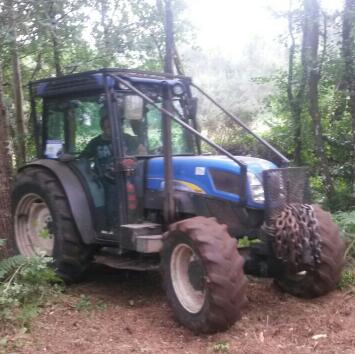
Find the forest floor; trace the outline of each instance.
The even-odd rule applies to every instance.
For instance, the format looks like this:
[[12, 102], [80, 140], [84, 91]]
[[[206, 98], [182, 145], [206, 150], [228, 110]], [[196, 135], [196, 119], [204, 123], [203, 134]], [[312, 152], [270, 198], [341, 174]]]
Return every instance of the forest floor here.
[[104, 268], [95, 268], [83, 283], [70, 286], [55, 304], [48, 305], [35, 320], [27, 333], [22, 332], [9, 339], [6, 352], [27, 354], [42, 353], [94, 354], [129, 353], [277, 353], [355, 353], [355, 293], [350, 291], [335, 291], [328, 295], [314, 300], [302, 300], [283, 293], [275, 287], [270, 280], [250, 278], [248, 289], [249, 304], [244, 310], [241, 320], [226, 332], [213, 335], [195, 335], [175, 322], [171, 311], [166, 302], [159, 276], [153, 273], [139, 273], [111, 270]]

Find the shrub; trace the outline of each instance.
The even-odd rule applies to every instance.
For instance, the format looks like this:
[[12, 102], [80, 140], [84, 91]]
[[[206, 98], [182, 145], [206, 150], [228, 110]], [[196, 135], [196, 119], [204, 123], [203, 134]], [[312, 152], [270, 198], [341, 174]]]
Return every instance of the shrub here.
[[44, 304], [50, 297], [58, 295], [61, 290], [60, 280], [51, 266], [52, 262], [52, 258], [46, 256], [43, 254], [29, 258], [21, 256], [14, 256], [0, 261], [0, 322], [4, 327], [9, 323], [22, 326], [28, 326], [32, 318], [38, 313], [40, 306]]
[[341, 280], [339, 286], [342, 288], [351, 287], [349, 286], [355, 287], [355, 210], [350, 212], [338, 212], [333, 215], [336, 222], [339, 225], [342, 236], [344, 238], [346, 245], [346, 249], [345, 253], [346, 259], [346, 266], [343, 272]]

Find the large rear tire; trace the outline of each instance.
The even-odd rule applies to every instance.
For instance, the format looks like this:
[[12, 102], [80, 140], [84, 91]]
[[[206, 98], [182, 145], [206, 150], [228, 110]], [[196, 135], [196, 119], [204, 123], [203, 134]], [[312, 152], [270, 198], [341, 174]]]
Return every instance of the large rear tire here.
[[321, 240], [321, 248], [320, 263], [313, 268], [307, 267], [303, 270], [299, 272], [292, 271], [285, 266], [285, 269], [275, 280], [276, 285], [284, 291], [301, 298], [313, 298], [324, 295], [335, 289], [340, 279], [342, 269], [344, 265], [344, 256], [345, 246], [343, 241], [340, 236], [338, 227], [333, 223], [330, 213], [324, 211], [317, 205], [313, 205], [315, 217], [318, 221], [319, 232]]
[[48, 171], [42, 168], [29, 167], [23, 170], [16, 178], [12, 193], [12, 205], [14, 230], [13, 234], [12, 247], [15, 252], [27, 256], [32, 256], [42, 253], [53, 257], [55, 270], [65, 281], [70, 282], [79, 281], [90, 263], [93, 252], [93, 248], [84, 244], [81, 239], [71, 213], [66, 196], [57, 179]]
[[226, 226], [218, 224], [214, 218], [196, 217], [172, 224], [166, 234], [162, 251], [162, 266], [163, 281], [168, 300], [178, 321], [196, 333], [211, 333], [226, 330], [240, 318], [241, 309], [246, 303], [246, 279], [243, 269], [244, 259], [238, 254], [236, 240], [230, 237]]

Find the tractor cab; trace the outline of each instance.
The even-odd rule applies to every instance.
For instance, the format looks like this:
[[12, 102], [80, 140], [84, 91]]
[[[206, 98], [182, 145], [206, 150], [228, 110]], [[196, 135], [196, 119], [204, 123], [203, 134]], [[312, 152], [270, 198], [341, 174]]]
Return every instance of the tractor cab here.
[[[41, 161], [52, 160], [65, 164], [76, 173], [83, 182], [94, 212], [94, 225], [99, 235], [117, 240], [117, 232], [123, 224], [139, 222], [146, 217], [144, 208], [140, 207], [144, 197], [145, 179], [149, 159], [163, 156], [163, 134], [164, 114], [161, 110], [169, 95], [170, 110], [189, 126], [196, 127], [195, 114], [195, 100], [191, 97], [188, 77], [171, 77], [159, 74], [113, 70], [101, 70], [31, 83], [32, 109], [34, 124], [37, 128], [35, 136], [38, 157]], [[171, 154], [175, 156], [192, 156], [199, 152], [199, 143], [197, 137], [175, 121], [171, 123]], [[139, 90], [140, 96], [125, 84], [129, 83]], [[120, 82], [111, 76], [111, 74], [119, 75], [124, 81]], [[36, 114], [36, 107], [42, 111], [42, 116]], [[142, 98], [142, 93], [147, 99]]]

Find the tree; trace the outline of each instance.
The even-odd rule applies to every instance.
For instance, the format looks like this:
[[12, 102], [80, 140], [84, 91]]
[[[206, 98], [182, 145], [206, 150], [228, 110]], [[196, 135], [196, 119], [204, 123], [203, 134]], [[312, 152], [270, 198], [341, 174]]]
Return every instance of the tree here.
[[305, 12], [305, 24], [303, 34], [307, 44], [303, 48], [305, 59], [304, 65], [309, 73], [308, 83], [309, 95], [309, 109], [313, 124], [313, 131], [316, 151], [319, 161], [320, 167], [325, 179], [325, 191], [329, 201], [335, 196], [335, 191], [326, 156], [324, 150], [322, 122], [321, 121], [321, 114], [319, 106], [319, 82], [321, 77], [320, 66], [320, 61], [318, 55], [319, 44], [320, 10], [318, 0], [305, 0], [304, 4]]
[[355, 62], [354, 58], [355, 54], [355, 0], [346, 0], [344, 6], [342, 33], [342, 53], [344, 64], [344, 80], [348, 97], [349, 97], [348, 104], [348, 110], [351, 116], [352, 128], [352, 191], [354, 201], [355, 199]]
[[7, 118], [4, 100], [3, 87], [2, 66], [0, 61], [0, 239], [7, 239], [12, 231], [11, 226], [10, 191], [11, 166], [9, 150], [9, 140], [7, 122]]
[[12, 0], [7, 0], [5, 4], [5, 12], [9, 19], [9, 31], [10, 37], [9, 39], [13, 74], [12, 79], [13, 98], [14, 102], [16, 119], [16, 132], [15, 145], [17, 166], [24, 164], [26, 159], [25, 130], [24, 106], [24, 99], [21, 68], [20, 63], [17, 39], [17, 23], [19, 20], [18, 16], [21, 13], [20, 8], [20, 4]]
[[[303, 36], [302, 44], [301, 61], [303, 65], [298, 78], [296, 78], [295, 69], [296, 50], [295, 25], [294, 20], [295, 14], [292, 7], [292, 0], [290, 0], [290, 7], [288, 13], [288, 25], [290, 40], [288, 63], [287, 92], [287, 96], [290, 107], [291, 114], [293, 125], [294, 155], [294, 161], [296, 165], [302, 165], [302, 119], [301, 115], [303, 110], [305, 93], [307, 80], [307, 73], [304, 66], [305, 56], [304, 57], [306, 42], [306, 38]], [[303, 20], [303, 30], [306, 31], [307, 21]]]

